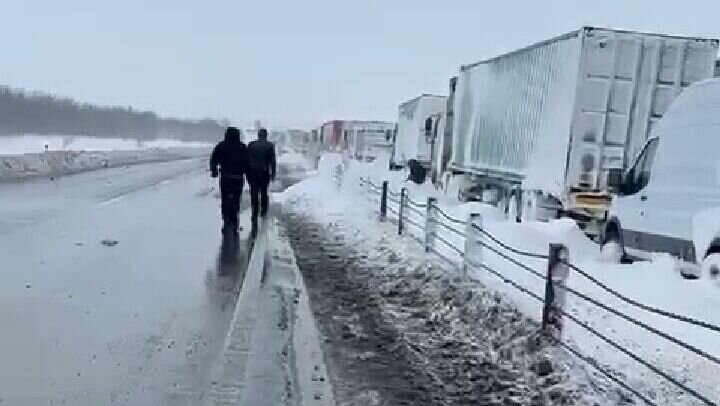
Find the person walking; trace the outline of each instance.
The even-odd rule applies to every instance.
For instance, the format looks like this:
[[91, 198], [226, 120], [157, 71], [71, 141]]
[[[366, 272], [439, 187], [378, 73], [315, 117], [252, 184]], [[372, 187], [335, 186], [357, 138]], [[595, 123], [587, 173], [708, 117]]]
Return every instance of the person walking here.
[[222, 233], [238, 235], [239, 227], [238, 217], [241, 198], [247, 166], [247, 147], [240, 139], [240, 130], [234, 127], [227, 127], [224, 140], [219, 142], [212, 152], [210, 163], [211, 177], [218, 178], [218, 165], [220, 178], [219, 183], [221, 198], [221, 211], [223, 222]]
[[250, 189], [252, 212], [252, 228], [251, 235], [254, 237], [257, 233], [258, 215], [264, 218], [267, 214], [269, 201], [268, 192], [268, 188], [270, 181], [274, 180], [276, 175], [276, 162], [275, 149], [273, 143], [267, 140], [268, 134], [266, 128], [260, 128], [258, 132], [258, 138], [248, 144], [248, 158], [247, 177]]

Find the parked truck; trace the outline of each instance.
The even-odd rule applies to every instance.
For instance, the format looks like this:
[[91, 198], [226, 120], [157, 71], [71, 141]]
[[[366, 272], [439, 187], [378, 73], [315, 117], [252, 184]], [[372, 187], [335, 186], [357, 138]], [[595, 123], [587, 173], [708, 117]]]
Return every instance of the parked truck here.
[[351, 158], [364, 161], [373, 161], [382, 156], [389, 157], [392, 152], [392, 137], [396, 123], [376, 121], [371, 122], [358, 122], [354, 125], [350, 127], [348, 139], [348, 154]]
[[356, 145], [353, 137], [356, 131], [378, 132], [382, 132], [382, 138], [387, 137], [387, 130], [392, 130], [394, 124], [386, 122], [370, 120], [331, 120], [323, 124], [320, 129], [320, 134], [321, 142], [324, 146], [326, 150], [338, 152], [345, 152]]
[[718, 49], [718, 40], [643, 33], [589, 27], [494, 58], [461, 67], [457, 85], [453, 131], [453, 148], [450, 168], [458, 177], [460, 198], [478, 198], [504, 208], [509, 217], [518, 220], [540, 220], [565, 216], [573, 217], [589, 235], [598, 235], [606, 219], [613, 192], [607, 181], [610, 169], [625, 169], [650, 136], [653, 126], [664, 114], [675, 97], [693, 82], [712, 77]]
[[433, 123], [430, 117], [436, 115], [444, 113], [448, 97], [439, 95], [424, 94], [403, 103], [399, 105], [397, 129], [393, 143], [393, 150], [390, 160], [390, 169], [404, 167], [408, 160], [415, 159], [428, 169], [431, 167], [432, 143], [432, 135]]

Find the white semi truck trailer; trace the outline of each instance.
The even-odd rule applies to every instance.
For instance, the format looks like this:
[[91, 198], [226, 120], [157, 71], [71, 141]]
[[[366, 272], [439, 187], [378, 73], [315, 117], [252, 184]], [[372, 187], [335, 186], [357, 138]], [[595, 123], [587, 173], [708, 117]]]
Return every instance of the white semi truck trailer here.
[[435, 115], [444, 113], [448, 97], [440, 95], [423, 94], [399, 105], [398, 114], [397, 130], [393, 142], [393, 149], [390, 161], [390, 168], [403, 168], [409, 160], [415, 159], [429, 169], [431, 165], [432, 145], [432, 123], [429, 118]]
[[589, 235], [597, 235], [605, 220], [614, 191], [607, 184], [610, 169], [625, 169], [649, 137], [654, 124], [661, 118], [677, 95], [693, 82], [712, 77], [718, 50], [718, 40], [642, 33], [589, 27], [484, 61], [461, 67], [455, 96], [452, 157], [449, 167], [458, 182], [460, 198], [477, 198], [503, 207], [510, 218], [538, 220], [568, 216], [574, 218]]
[[390, 156], [393, 147], [392, 140], [395, 123], [390, 122], [373, 121], [359, 122], [348, 131], [348, 146], [347, 153], [353, 159], [371, 162], [382, 156], [386, 158]]

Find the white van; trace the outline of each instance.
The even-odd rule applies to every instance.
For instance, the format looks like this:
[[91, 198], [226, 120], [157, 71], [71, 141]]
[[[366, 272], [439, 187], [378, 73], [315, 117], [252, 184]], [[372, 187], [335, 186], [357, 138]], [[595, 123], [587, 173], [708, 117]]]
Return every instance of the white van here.
[[720, 284], [720, 79], [711, 79], [691, 85], [675, 100], [665, 115], [657, 124], [650, 138], [626, 172], [613, 171], [610, 175], [611, 183], [618, 189], [618, 196], [613, 200], [602, 238], [604, 253], [620, 258], [628, 254], [639, 256], [651, 252], [667, 252], [684, 260], [680, 268], [683, 276], [709, 278]]

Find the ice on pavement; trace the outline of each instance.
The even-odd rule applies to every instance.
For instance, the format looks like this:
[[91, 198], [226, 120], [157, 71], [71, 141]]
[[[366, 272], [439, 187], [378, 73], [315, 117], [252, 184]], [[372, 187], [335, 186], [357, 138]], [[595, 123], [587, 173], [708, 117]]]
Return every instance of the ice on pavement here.
[[[607, 285], [636, 301], [715, 324], [720, 324], [720, 295], [716, 287], [679, 277], [674, 259], [666, 255], [654, 255], [651, 261], [632, 264], [608, 264], [601, 260], [598, 247], [583, 234], [572, 221], [564, 219], [545, 223], [516, 223], [505, 220], [503, 214], [495, 208], [478, 203], [459, 203], [454, 196], [447, 196], [429, 184], [419, 185], [404, 182], [406, 174], [399, 172], [389, 172], [381, 160], [369, 164], [346, 161], [342, 189], [338, 191], [333, 176], [336, 166], [344, 162], [340, 155], [325, 154], [320, 161], [318, 175], [292, 187], [276, 198], [295, 201], [300, 196], [313, 201], [304, 208], [321, 220], [328, 222], [341, 221], [374, 238], [380, 238], [395, 226], [368, 220], [368, 215], [377, 212], [377, 204], [359, 185], [359, 176], [370, 177], [377, 186], [388, 179], [391, 191], [399, 192], [400, 187], [407, 187], [409, 197], [418, 202], [425, 202], [428, 196], [436, 196], [443, 211], [463, 221], [470, 212], [481, 212], [486, 231], [510, 246], [530, 252], [547, 254], [550, 242], [563, 242], [570, 250], [570, 261]], [[635, 353], [716, 402], [720, 401], [720, 367], [574, 296], [567, 297], [566, 311], [595, 328], [623, 347]], [[595, 337], [569, 320], [565, 320], [564, 340], [611, 370], [623, 381], [646, 394], [660, 404], [694, 404], [693, 399], [671, 384]], [[715, 356], [720, 358], [720, 337], [717, 333], [649, 313], [631, 306], [610, 295], [576, 273], [571, 273], [567, 285], [611, 307], [674, 336]], [[481, 281], [491, 291], [499, 293], [530, 319], [539, 321], [541, 317], [541, 304], [487, 273], [475, 270], [471, 276]], [[542, 297], [545, 285], [543, 280], [509, 263], [486, 248], [483, 252], [483, 262]], [[544, 274], [547, 261], [510, 255]], [[388, 243], [395, 251], [403, 252], [410, 239], [391, 237]], [[462, 238], [438, 227], [439, 234], [462, 248]], [[441, 249], [441, 253], [459, 264], [461, 258], [451, 249]], [[422, 231], [407, 225], [407, 232], [423, 239]], [[581, 363], [581, 368], [596, 379], [592, 368]], [[422, 260], [422, 252], [416, 249], [417, 261]], [[449, 265], [448, 272], [458, 272]]]

